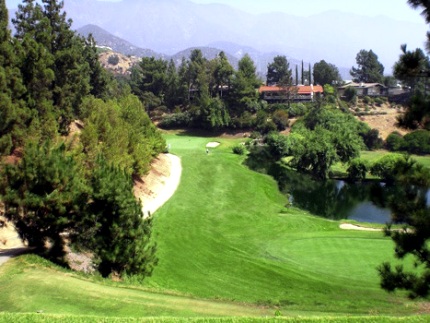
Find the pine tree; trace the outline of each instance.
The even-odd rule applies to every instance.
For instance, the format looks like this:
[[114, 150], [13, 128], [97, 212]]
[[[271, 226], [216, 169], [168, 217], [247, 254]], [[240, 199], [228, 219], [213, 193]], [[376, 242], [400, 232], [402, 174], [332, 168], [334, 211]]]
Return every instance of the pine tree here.
[[150, 217], [144, 219], [140, 204], [133, 195], [133, 184], [129, 176], [118, 168], [108, 165], [103, 159], [99, 159], [92, 178], [93, 193], [89, 210], [93, 220], [83, 227], [94, 231], [93, 223], [97, 223], [91, 246], [99, 261], [99, 270], [104, 277], [112, 273], [120, 275], [125, 274], [136, 274], [142, 277], [150, 276], [157, 261], [155, 255], [156, 247], [151, 242], [152, 221]]
[[19, 60], [21, 53], [21, 49], [18, 43], [11, 38], [8, 26], [8, 12], [6, 7], [5, 0], [0, 0], [0, 154], [9, 154], [13, 148], [21, 145], [25, 137], [25, 132], [29, 116], [29, 112], [26, 108], [25, 103], [23, 100], [25, 93], [25, 88], [22, 82], [22, 76], [19, 69]]
[[99, 60], [97, 51], [96, 44], [94, 37], [90, 34], [85, 41], [85, 45], [83, 53], [85, 61], [88, 65], [89, 69], [89, 76], [90, 94], [97, 98], [105, 99], [109, 99], [109, 86], [113, 81], [107, 71], [101, 65]]
[[75, 224], [83, 215], [82, 208], [87, 203], [89, 190], [79, 166], [75, 161], [73, 157], [67, 154], [65, 145], [54, 146], [48, 141], [40, 145], [36, 143], [29, 143], [25, 148], [23, 159], [16, 165], [7, 165], [2, 171], [2, 180], [0, 186], [0, 194], [5, 206], [5, 217], [13, 223], [23, 241], [31, 247], [35, 247], [37, 252], [44, 254], [54, 260], [61, 262], [64, 254], [64, 241], [62, 234], [77, 228]]

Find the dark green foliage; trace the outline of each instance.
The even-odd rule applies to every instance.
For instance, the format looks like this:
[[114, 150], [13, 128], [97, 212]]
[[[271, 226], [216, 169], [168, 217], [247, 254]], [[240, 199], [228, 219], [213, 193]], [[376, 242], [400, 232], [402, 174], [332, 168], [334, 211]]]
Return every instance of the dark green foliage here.
[[159, 124], [159, 128], [160, 127], [164, 129], [187, 128], [188, 127], [192, 124], [192, 120], [190, 115], [187, 111], [182, 113], [175, 113], [164, 117]]
[[402, 81], [403, 85], [411, 87], [415, 91], [419, 90], [422, 91], [425, 84], [425, 78], [426, 74], [430, 67], [430, 63], [428, 58], [422, 50], [418, 48], [413, 51], [408, 51], [405, 44], [401, 46], [402, 53], [399, 58], [399, 59], [395, 64], [393, 68], [393, 74], [398, 80]]
[[329, 169], [338, 158], [335, 147], [333, 144], [333, 135], [330, 131], [318, 126], [311, 131], [307, 130], [302, 130], [300, 133], [302, 137], [301, 140], [297, 140], [297, 143], [290, 148], [291, 154], [294, 157], [290, 164], [299, 171], [309, 173], [319, 179], [326, 179], [328, 176]]
[[246, 149], [244, 145], [242, 144], [237, 144], [239, 145], [235, 145], [232, 149], [232, 150], [234, 154], [243, 155], [246, 153]]
[[234, 70], [223, 51], [221, 51], [215, 61], [214, 75], [214, 79], [216, 90], [219, 94], [221, 98], [223, 97], [225, 92], [224, 88], [229, 86], [231, 82], [231, 79], [234, 73]]
[[5, 206], [5, 217], [14, 224], [22, 240], [54, 260], [61, 261], [64, 253], [64, 240], [61, 234], [70, 232], [74, 229], [77, 222], [83, 217], [82, 208], [87, 203], [90, 190], [86, 183], [81, 167], [76, 162], [73, 156], [68, 153], [64, 144], [54, 146], [48, 141], [42, 144], [31, 143], [26, 146], [23, 158], [17, 165], [6, 165], [2, 171], [1, 196]]
[[353, 78], [355, 82], [376, 83], [384, 83], [384, 75], [383, 77], [384, 68], [382, 64], [378, 60], [378, 56], [371, 50], [367, 51], [363, 49], [359, 51], [356, 57], [356, 60], [358, 67], [352, 67], [350, 73]]
[[287, 137], [283, 135], [276, 132], [273, 132], [269, 133], [265, 140], [265, 144], [267, 145], [270, 155], [276, 160], [278, 160], [288, 155], [289, 153], [289, 142]]
[[[133, 184], [129, 175], [117, 167], [109, 166], [105, 160], [100, 157], [92, 174], [91, 184], [93, 191], [89, 208], [90, 221], [84, 225], [84, 230], [94, 230], [95, 234], [90, 244], [99, 262], [99, 270], [104, 277], [110, 274], [129, 275], [137, 274], [143, 277], [151, 275], [153, 269], [157, 262], [155, 255], [156, 246], [150, 242], [152, 222], [151, 218], [144, 219], [140, 204], [133, 195]], [[95, 224], [93, 228], [93, 220]]]
[[298, 135], [295, 144], [291, 146], [291, 155], [293, 156], [292, 165], [300, 171], [309, 172], [315, 177], [324, 179], [328, 177], [328, 172], [333, 163], [337, 161], [346, 162], [359, 156], [359, 153], [363, 146], [363, 140], [359, 135], [360, 123], [351, 115], [329, 107], [315, 108], [308, 113], [301, 122], [296, 122], [292, 129], [293, 133]]
[[114, 65], [117, 65], [119, 62], [119, 56], [115, 54], [116, 55], [110, 55], [108, 58], [108, 64], [116, 66]]
[[380, 177], [384, 181], [390, 184], [397, 182], [405, 184], [423, 186], [428, 186], [430, 182], [430, 175], [429, 170], [425, 168], [420, 164], [419, 164], [413, 159], [408, 156], [400, 154], [390, 154], [382, 157], [371, 166], [370, 171], [373, 175]]
[[366, 160], [358, 158], [354, 159], [349, 162], [349, 166], [347, 170], [349, 180], [356, 181], [362, 180], [366, 178], [366, 174], [369, 170], [369, 166]]
[[0, 1], [0, 154], [8, 154], [16, 147], [22, 145], [25, 138], [25, 134], [27, 123], [30, 118], [30, 113], [26, 107], [23, 99], [25, 94], [25, 87], [23, 86], [21, 73], [19, 69], [19, 60], [17, 56], [21, 51], [21, 46], [11, 38], [8, 28], [8, 14], [4, 0]]
[[156, 129], [145, 112], [142, 105], [135, 96], [130, 95], [118, 100], [113, 100], [106, 102], [98, 99], [90, 98], [86, 99], [83, 104], [83, 113], [85, 126], [81, 135], [81, 140], [84, 151], [88, 157], [88, 162], [94, 164], [96, 157], [101, 154], [109, 163], [127, 170], [128, 173], [144, 174], [149, 168], [150, 162], [153, 158], [164, 150], [165, 142], [161, 135]]
[[289, 125], [288, 113], [283, 110], [277, 110], [273, 113], [272, 118], [272, 120], [275, 124], [276, 125], [278, 130], [281, 131], [285, 130]]
[[230, 115], [233, 117], [240, 118], [244, 112], [249, 111], [248, 107], [252, 106], [254, 102], [256, 102], [258, 98], [256, 89], [260, 86], [261, 83], [256, 74], [256, 68], [252, 59], [246, 54], [239, 62], [238, 69], [232, 78], [229, 99]]
[[405, 149], [405, 142], [401, 134], [397, 132], [393, 132], [389, 134], [389, 135], [386, 139], [386, 148], [391, 151], [401, 151]]
[[375, 129], [369, 129], [362, 129], [365, 131], [360, 131], [360, 133], [359, 133], [362, 138], [365, 145], [368, 150], [372, 150], [379, 149], [383, 147], [383, 141], [380, 137], [379, 134], [379, 130]]
[[278, 85], [282, 83], [290, 82], [292, 79], [292, 71], [286, 56], [277, 56], [273, 58], [273, 62], [268, 65], [267, 72], [267, 85]]
[[405, 144], [404, 148], [405, 147], [409, 153], [414, 154], [429, 154], [430, 152], [430, 131], [424, 130], [417, 130], [406, 135], [403, 137]]
[[94, 38], [90, 34], [85, 41], [85, 45], [83, 53], [85, 61], [88, 65], [89, 69], [89, 76], [90, 94], [97, 98], [106, 99], [114, 95], [110, 92], [113, 90], [109, 87], [115, 86], [114, 82], [111, 75], [102, 67], [99, 61], [98, 56], [96, 45]]
[[430, 127], [430, 103], [426, 96], [421, 93], [416, 93], [411, 99], [408, 105], [407, 109], [403, 115], [398, 117], [398, 122], [399, 126], [411, 129], [416, 129], [422, 127], [429, 129]]
[[292, 103], [288, 109], [287, 111], [289, 116], [289, 117], [294, 118], [298, 117], [303, 116], [309, 111], [309, 107], [306, 105], [302, 103]]
[[348, 102], [355, 103], [357, 96], [357, 92], [355, 88], [351, 87], [347, 87], [344, 92], [345, 100]]
[[319, 62], [314, 64], [313, 72], [314, 82], [317, 84], [324, 85], [328, 84], [332, 85], [335, 84], [339, 84], [342, 80], [338, 69], [335, 65], [328, 63], [323, 60]]
[[[401, 266], [397, 266], [394, 270], [389, 263], [383, 263], [378, 269], [381, 279], [381, 287], [389, 292], [398, 289], [408, 290], [410, 297], [428, 297], [430, 289], [430, 252], [429, 248], [430, 228], [430, 213], [424, 193], [420, 195], [416, 189], [416, 185], [429, 185], [429, 173], [421, 166], [408, 159], [408, 166], [409, 176], [401, 176], [412, 182], [413, 186], [406, 188], [403, 192], [405, 198], [400, 201], [393, 201], [393, 205], [397, 207], [393, 217], [411, 227], [401, 231], [394, 231], [388, 226], [384, 233], [395, 242], [395, 253], [398, 258], [403, 259], [408, 255], [414, 256], [415, 266], [413, 271], [406, 270]], [[398, 70], [399, 74], [405, 76], [405, 81], [413, 80], [413, 75], [420, 69], [423, 62], [422, 53], [419, 49], [414, 52], [406, 52], [405, 44], [402, 48], [404, 54], [394, 68]], [[399, 120], [399, 123], [415, 128], [420, 123], [427, 127], [428, 122], [424, 121], [423, 117], [428, 115], [428, 101], [419, 94], [413, 101], [403, 119]], [[430, 21], [430, 6], [428, 1], [416, 0], [407, 0], [413, 8], [423, 9], [422, 13], [428, 24]], [[409, 139], [415, 150], [418, 144], [422, 139], [425, 148], [428, 144], [426, 133], [410, 134]], [[430, 33], [427, 33], [427, 50], [430, 50]], [[428, 71], [428, 61], [426, 57], [425, 62]]]

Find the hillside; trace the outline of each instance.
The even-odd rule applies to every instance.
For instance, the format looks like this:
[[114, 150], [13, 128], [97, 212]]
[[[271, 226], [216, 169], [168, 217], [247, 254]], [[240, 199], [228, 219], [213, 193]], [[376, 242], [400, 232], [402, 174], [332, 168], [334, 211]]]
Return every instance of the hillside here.
[[407, 43], [409, 48], [422, 47], [427, 29], [425, 25], [396, 20], [381, 16], [371, 18], [337, 11], [332, 11], [308, 17], [302, 17], [277, 12], [255, 15], [221, 4], [197, 4], [187, 0], [144, 1], [128, 0], [117, 2], [102, 2], [94, 0], [67, 0], [64, 5], [68, 15], [73, 19], [75, 29], [90, 24], [94, 24], [125, 40], [142, 48], [149, 48], [157, 52], [170, 55], [191, 47], [213, 47], [212, 44], [218, 42], [228, 42], [245, 47], [251, 47], [263, 53], [277, 52], [296, 60], [314, 63], [322, 59], [334, 64], [340, 68], [344, 67], [350, 69], [355, 63], [356, 54], [362, 49], [371, 49], [378, 55], [388, 74], [400, 53], [399, 44]]
[[108, 47], [114, 51], [128, 56], [147, 57], [154, 57], [159, 58], [164, 56], [152, 50], [140, 48], [121, 38], [117, 37], [103, 29], [93, 24], [89, 24], [82, 27], [76, 30], [78, 34], [79, 34], [87, 38], [90, 33], [93, 36], [99, 46], [103, 46]]

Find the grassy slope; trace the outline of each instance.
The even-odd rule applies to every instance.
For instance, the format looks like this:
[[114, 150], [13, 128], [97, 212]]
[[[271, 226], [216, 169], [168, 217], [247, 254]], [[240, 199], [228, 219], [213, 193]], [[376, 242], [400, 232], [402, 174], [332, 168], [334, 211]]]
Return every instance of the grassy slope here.
[[[220, 139], [222, 145], [205, 155], [205, 143], [218, 139], [169, 135], [166, 140], [171, 144], [172, 152], [182, 157], [183, 169], [182, 180], [177, 192], [155, 215], [154, 232], [158, 245], [160, 264], [145, 285], [160, 294], [134, 288], [118, 287], [111, 283], [86, 280], [79, 276], [40, 265], [26, 258], [16, 259], [0, 268], [0, 311], [31, 312], [43, 309], [45, 313], [97, 315], [110, 316], [258, 316], [273, 315], [274, 307], [265, 305], [278, 305], [284, 315], [353, 314], [382, 314], [398, 315], [416, 313], [418, 305], [400, 296], [389, 295], [379, 289], [375, 267], [392, 254], [392, 243], [377, 232], [341, 231], [338, 227], [338, 223], [310, 216], [301, 210], [284, 208], [286, 200], [277, 190], [275, 182], [269, 177], [252, 172], [242, 165], [243, 157], [232, 154], [230, 148], [236, 141]], [[204, 301], [197, 298], [223, 299], [223, 301]], [[259, 306], [243, 304], [256, 302]]]

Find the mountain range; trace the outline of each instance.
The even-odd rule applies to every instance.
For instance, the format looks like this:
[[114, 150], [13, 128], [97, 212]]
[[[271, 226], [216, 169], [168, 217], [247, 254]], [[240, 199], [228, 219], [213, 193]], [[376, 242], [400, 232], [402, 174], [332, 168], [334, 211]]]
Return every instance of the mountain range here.
[[93, 0], [65, 0], [65, 9], [68, 15], [73, 21], [73, 28], [77, 29], [90, 24], [100, 27], [114, 36], [124, 40], [130, 44], [130, 53], [134, 53], [132, 47], [144, 49], [148, 54], [150, 50], [162, 56], [173, 55], [188, 48], [203, 47], [215, 48], [224, 51], [239, 60], [247, 52], [253, 59], [258, 58], [257, 67], [263, 71], [267, 66], [267, 62], [277, 54], [286, 55], [293, 66], [302, 60], [313, 63], [323, 60], [338, 66], [340, 70], [345, 71], [356, 65], [355, 56], [361, 49], [372, 50], [377, 54], [381, 62], [385, 67], [385, 73], [390, 74], [393, 65], [400, 53], [400, 45], [406, 43], [409, 48], [423, 47], [427, 29], [425, 25], [392, 19], [384, 16], [370, 17], [335, 11], [331, 11], [308, 17], [300, 17], [284, 13], [277, 12], [255, 15], [221, 4], [197, 4], [189, 0], [123, 0], [119, 2], [108, 2]]

